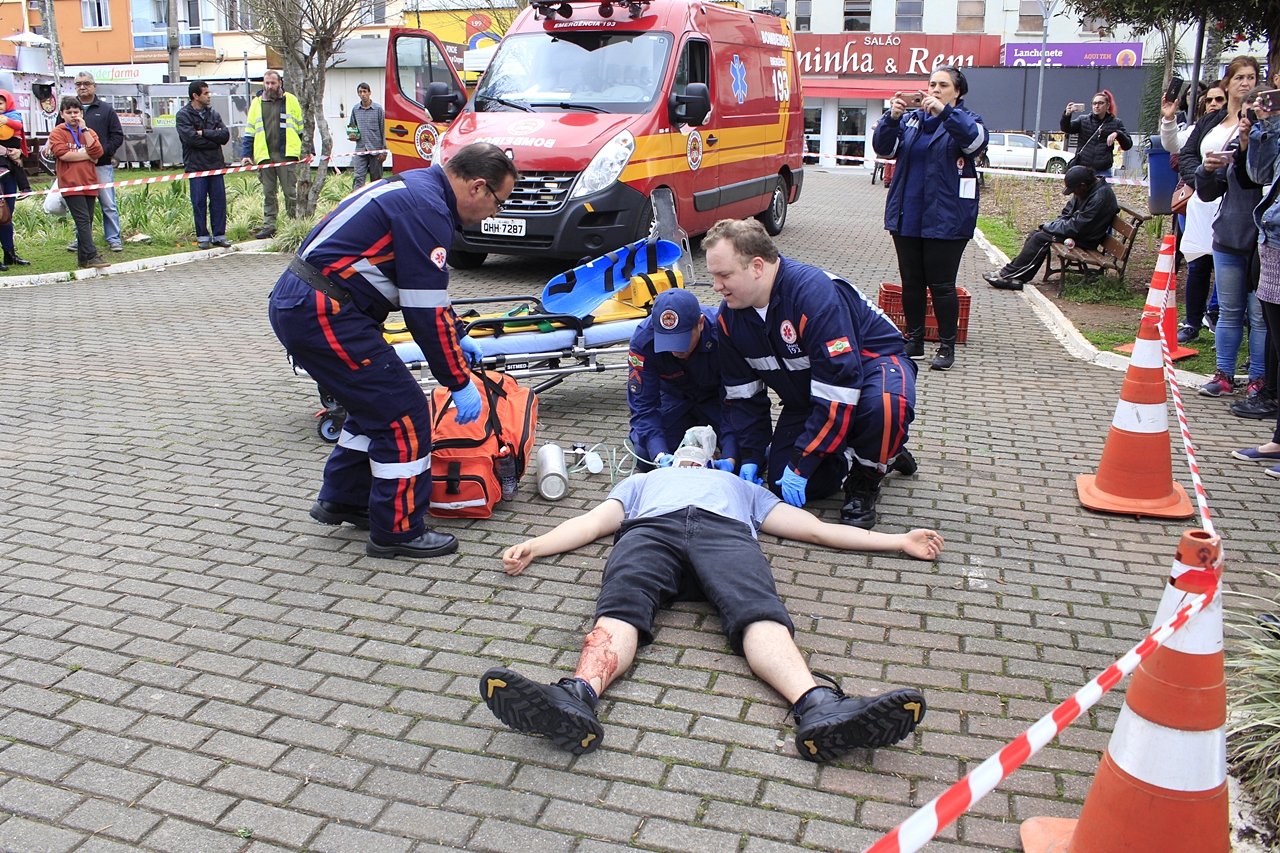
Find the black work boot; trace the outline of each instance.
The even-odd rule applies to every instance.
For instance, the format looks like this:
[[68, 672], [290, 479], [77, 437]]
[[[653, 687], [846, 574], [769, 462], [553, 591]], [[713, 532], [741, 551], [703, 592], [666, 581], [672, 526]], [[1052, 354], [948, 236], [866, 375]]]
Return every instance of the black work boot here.
[[519, 731], [547, 736], [560, 748], [577, 755], [593, 752], [600, 746], [604, 731], [594, 712], [596, 698], [584, 681], [576, 678], [565, 678], [552, 685], [539, 684], [505, 667], [496, 667], [487, 671], [480, 679], [480, 693], [490, 710], [505, 724]]
[[349, 523], [360, 529], [370, 529], [369, 512], [367, 506], [350, 505], [329, 501], [317, 500], [309, 510], [309, 514], [314, 520], [327, 525], [340, 525], [344, 522]]
[[889, 469], [901, 475], [907, 477], [915, 475], [918, 469], [918, 464], [911, 453], [905, 447], [901, 449]]
[[[878, 696], [863, 698], [848, 697], [836, 686], [818, 686], [806, 693], [795, 705], [797, 728], [795, 739], [798, 754], [804, 759], [816, 762], [832, 761], [851, 749], [883, 747], [899, 742], [914, 730], [926, 713], [926, 702], [921, 693], [913, 689], [900, 689]], [[816, 672], [816, 677], [835, 682]]]
[[421, 559], [450, 554], [457, 550], [458, 544], [456, 537], [450, 534], [432, 531], [428, 528], [418, 537], [412, 540], [394, 543], [377, 543], [371, 536], [366, 544], [366, 554], [371, 557], [390, 558], [401, 556]]
[[869, 530], [873, 528], [877, 519], [875, 505], [880, 493], [880, 484], [884, 475], [873, 469], [860, 465], [855, 462], [845, 483], [846, 504], [841, 508], [841, 523]]
[[954, 336], [950, 340], [942, 339], [938, 350], [930, 365], [931, 370], [945, 371], [951, 369], [955, 361], [955, 349], [956, 341]]
[[904, 336], [906, 338], [905, 351], [905, 355], [910, 358], [918, 358], [923, 357], [925, 351], [924, 347], [925, 329], [908, 330]]

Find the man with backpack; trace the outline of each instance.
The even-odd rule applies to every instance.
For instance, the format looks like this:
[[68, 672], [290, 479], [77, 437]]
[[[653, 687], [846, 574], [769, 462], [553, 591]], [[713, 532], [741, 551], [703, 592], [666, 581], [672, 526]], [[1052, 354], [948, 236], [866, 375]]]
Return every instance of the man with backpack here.
[[431, 416], [420, 385], [383, 336], [381, 325], [392, 311], [399, 311], [437, 381], [451, 392], [459, 424], [477, 419], [482, 401], [467, 366], [480, 360], [481, 348], [466, 336], [449, 300], [447, 254], [457, 229], [496, 215], [514, 188], [519, 171], [501, 149], [483, 142], [461, 148], [446, 165], [412, 170], [370, 185], [344, 199], [306, 238], [270, 296], [270, 322], [293, 360], [346, 409], [349, 415], [325, 468], [323, 486], [309, 514], [320, 523], [337, 525], [345, 522], [370, 531], [366, 552], [369, 556], [426, 558], [456, 551], [456, 537], [428, 529], [424, 520], [431, 494]]

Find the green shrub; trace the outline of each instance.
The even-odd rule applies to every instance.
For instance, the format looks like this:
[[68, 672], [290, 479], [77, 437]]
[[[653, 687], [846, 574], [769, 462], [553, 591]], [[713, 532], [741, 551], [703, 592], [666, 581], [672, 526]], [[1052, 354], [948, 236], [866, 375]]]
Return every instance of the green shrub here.
[[[1228, 759], [1237, 778], [1253, 797], [1256, 807], [1255, 814], [1274, 828], [1280, 824], [1280, 638], [1263, 629], [1250, 617], [1248, 621], [1234, 622], [1230, 626], [1244, 636], [1235, 642], [1226, 666], [1232, 671], [1228, 740]], [[1273, 609], [1280, 609], [1280, 602], [1266, 602]]]

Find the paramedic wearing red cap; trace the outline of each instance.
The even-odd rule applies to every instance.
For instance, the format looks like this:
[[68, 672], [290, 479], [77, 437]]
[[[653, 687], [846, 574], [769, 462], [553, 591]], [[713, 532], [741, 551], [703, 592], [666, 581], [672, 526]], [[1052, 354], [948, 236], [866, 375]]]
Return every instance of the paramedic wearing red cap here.
[[[714, 288], [724, 299], [720, 312], [720, 362], [730, 417], [740, 447], [741, 478], [752, 480], [762, 471], [769, 486], [793, 507], [830, 496], [844, 486], [846, 502], [841, 511], [841, 522], [866, 529], [874, 527], [881, 481], [890, 469], [911, 475], [917, 467], [904, 445], [914, 413], [916, 367], [906, 355], [903, 337], [890, 320], [853, 285], [829, 272], [781, 256], [762, 226], [754, 220], [721, 220], [704, 236], [703, 245]], [[783, 405], [775, 426], [771, 422], [768, 388], [775, 392]]]
[[717, 334], [718, 309], [700, 305], [696, 297], [685, 289], [673, 288], [660, 293], [653, 304], [651, 316], [640, 323], [631, 337], [629, 357], [628, 402], [630, 410], [631, 440], [637, 455], [662, 467], [671, 464], [673, 453], [689, 427], [710, 425], [720, 437], [720, 459], [711, 463], [718, 468], [732, 472], [737, 455], [737, 443], [728, 424], [719, 365]]
[[449, 301], [446, 262], [455, 231], [497, 214], [512, 191], [519, 172], [500, 148], [482, 142], [461, 148], [445, 165], [413, 170], [369, 185], [350, 195], [311, 232], [270, 295], [270, 318], [273, 328], [295, 362], [348, 411], [348, 418], [325, 468], [323, 485], [310, 513], [318, 522], [335, 525], [345, 522], [371, 530], [365, 553], [378, 557], [429, 557], [450, 553], [458, 547], [454, 536], [429, 530], [424, 523], [431, 487], [431, 437], [428, 404], [419, 384], [382, 335], [381, 325], [391, 311], [399, 311], [437, 381], [450, 390], [460, 424], [477, 418], [482, 404], [466, 365], [482, 357], [478, 346], [465, 336]]

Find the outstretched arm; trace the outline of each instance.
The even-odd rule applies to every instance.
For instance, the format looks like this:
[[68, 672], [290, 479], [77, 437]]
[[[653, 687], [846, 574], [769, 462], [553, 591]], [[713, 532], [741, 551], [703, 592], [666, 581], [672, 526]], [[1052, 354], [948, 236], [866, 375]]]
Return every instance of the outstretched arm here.
[[569, 519], [547, 533], [508, 548], [502, 556], [504, 571], [513, 576], [518, 575], [536, 558], [571, 551], [617, 531], [625, 516], [622, 503], [615, 499], [609, 499], [585, 514]]
[[761, 527], [761, 531], [777, 537], [812, 543], [840, 550], [869, 551], [901, 551], [917, 559], [934, 560], [944, 548], [944, 538], [934, 530], [916, 529], [904, 534], [887, 534], [823, 522], [805, 510], [779, 503], [766, 517]]

